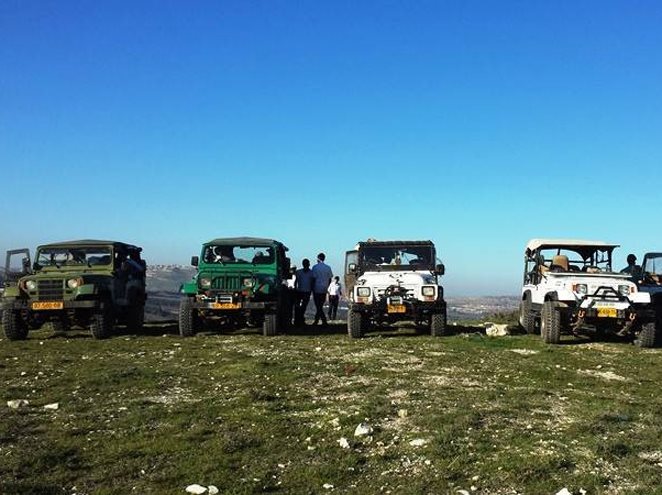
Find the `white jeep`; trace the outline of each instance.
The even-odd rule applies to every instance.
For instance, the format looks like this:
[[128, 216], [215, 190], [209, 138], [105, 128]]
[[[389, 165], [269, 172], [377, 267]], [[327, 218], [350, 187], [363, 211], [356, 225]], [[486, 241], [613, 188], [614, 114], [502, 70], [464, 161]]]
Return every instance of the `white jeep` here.
[[552, 239], [533, 239], [526, 245], [524, 278], [520, 308], [520, 323], [527, 333], [536, 333], [538, 327], [543, 340], [548, 343], [559, 343], [561, 334], [566, 332], [576, 334], [584, 330], [592, 330], [596, 336], [612, 333], [622, 336], [634, 337], [639, 346], [653, 346], [656, 331], [655, 316], [649, 293], [639, 291], [629, 274], [615, 272], [612, 268], [612, 254], [617, 245], [596, 241]]
[[345, 281], [349, 297], [348, 334], [353, 338], [361, 338], [370, 327], [371, 323], [378, 325], [400, 321], [414, 321], [417, 325], [428, 325], [433, 336], [443, 335], [446, 331], [446, 303], [444, 299], [443, 288], [439, 283], [439, 278], [444, 272], [444, 264], [437, 263], [435, 247], [431, 241], [379, 241], [369, 240], [357, 244], [355, 249], [346, 253], [345, 274]]

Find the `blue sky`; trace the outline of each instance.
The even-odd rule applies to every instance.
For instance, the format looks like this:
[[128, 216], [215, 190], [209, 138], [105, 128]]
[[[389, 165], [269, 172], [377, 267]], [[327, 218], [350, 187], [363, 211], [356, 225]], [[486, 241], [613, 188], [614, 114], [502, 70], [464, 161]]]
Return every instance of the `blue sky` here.
[[362, 239], [433, 239], [447, 268], [447, 295], [512, 294], [519, 292], [524, 244], [532, 236], [600, 239], [623, 244], [616, 263], [624, 265], [626, 253], [662, 249], [660, 174], [662, 157], [662, 5], [658, 1], [466, 2], [247, 1], [201, 2], [77, 2], [4, 0], [0, 5], [0, 86], [1, 250], [72, 238], [114, 238], [143, 245], [146, 258], [153, 263], [187, 263], [202, 241], [221, 236], [251, 235], [280, 238], [289, 246], [295, 263], [324, 250], [335, 272], [340, 270], [344, 251]]

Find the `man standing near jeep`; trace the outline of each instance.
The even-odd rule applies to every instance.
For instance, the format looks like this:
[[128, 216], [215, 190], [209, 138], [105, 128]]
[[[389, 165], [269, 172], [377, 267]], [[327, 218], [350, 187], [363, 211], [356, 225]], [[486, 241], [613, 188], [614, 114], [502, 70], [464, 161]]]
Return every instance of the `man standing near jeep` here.
[[325, 259], [325, 253], [319, 253], [317, 259], [317, 263], [312, 270], [314, 279], [313, 292], [313, 296], [316, 308], [316, 312], [313, 325], [317, 325], [317, 324], [321, 318], [323, 327], [327, 325], [327, 320], [323, 310], [323, 307], [326, 300], [327, 291], [333, 277], [332, 269], [324, 263]]
[[302, 259], [302, 268], [295, 271], [294, 284], [296, 295], [294, 322], [295, 326], [303, 326], [305, 323], [305, 312], [309, 302], [311, 293], [313, 289], [313, 272], [310, 268], [310, 263], [308, 259]]

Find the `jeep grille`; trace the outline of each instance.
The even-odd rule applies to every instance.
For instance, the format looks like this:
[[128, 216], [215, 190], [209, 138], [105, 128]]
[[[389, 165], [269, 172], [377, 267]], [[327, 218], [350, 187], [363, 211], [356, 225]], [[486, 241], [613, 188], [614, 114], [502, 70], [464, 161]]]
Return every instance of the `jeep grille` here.
[[38, 288], [38, 300], [59, 300], [63, 299], [64, 295], [64, 280], [56, 280], [39, 280], [37, 288]]
[[213, 278], [211, 287], [213, 291], [214, 290], [227, 291], [232, 292], [241, 290], [242, 287], [241, 282], [241, 277], [235, 276], [219, 276], [214, 278]]

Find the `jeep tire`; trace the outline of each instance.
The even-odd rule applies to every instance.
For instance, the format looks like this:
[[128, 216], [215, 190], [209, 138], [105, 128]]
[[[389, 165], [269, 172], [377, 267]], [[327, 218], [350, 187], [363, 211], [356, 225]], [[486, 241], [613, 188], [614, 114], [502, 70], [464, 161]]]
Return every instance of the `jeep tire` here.
[[520, 309], [520, 322], [527, 334], [534, 334], [536, 329], [535, 326], [535, 317], [532, 310], [532, 303], [529, 295], [527, 294], [521, 302]]
[[27, 325], [22, 319], [19, 311], [8, 309], [2, 311], [2, 323], [5, 335], [8, 340], [26, 340], [29, 330]]
[[114, 327], [114, 317], [109, 303], [104, 303], [101, 309], [99, 310], [92, 316], [90, 324], [90, 329], [92, 336], [96, 339], [104, 339], [109, 337]]
[[364, 335], [364, 322], [367, 318], [364, 317], [361, 312], [355, 311], [349, 309], [347, 317], [348, 335], [352, 338], [362, 338]]
[[197, 316], [193, 307], [193, 300], [189, 296], [180, 301], [179, 313], [178, 314], [179, 332], [181, 337], [193, 337], [197, 332]]
[[561, 327], [561, 314], [558, 308], [558, 304], [554, 301], [545, 301], [542, 308], [540, 331], [542, 339], [545, 343], [556, 344], [560, 343]]
[[659, 342], [659, 325], [654, 322], [648, 322], [650, 323], [643, 324], [639, 333], [635, 341], [634, 341], [637, 346], [644, 348], [651, 348], [656, 346]]
[[441, 336], [446, 335], [447, 331], [447, 315], [445, 310], [441, 313], [432, 313], [430, 320], [430, 332], [433, 337], [437, 337]]
[[269, 337], [276, 335], [277, 327], [277, 314], [272, 313], [268, 313], [264, 315], [263, 328], [263, 335]]

